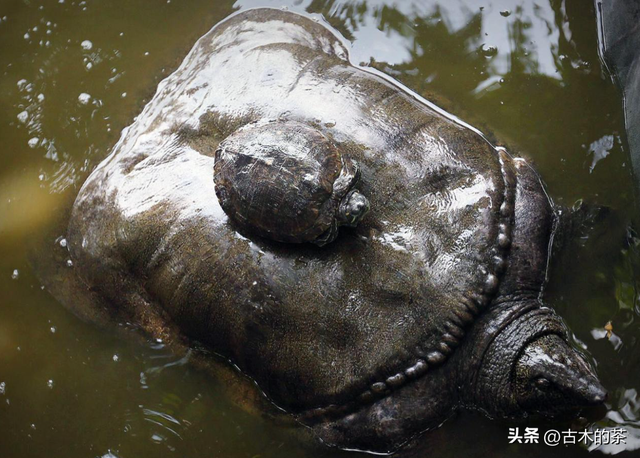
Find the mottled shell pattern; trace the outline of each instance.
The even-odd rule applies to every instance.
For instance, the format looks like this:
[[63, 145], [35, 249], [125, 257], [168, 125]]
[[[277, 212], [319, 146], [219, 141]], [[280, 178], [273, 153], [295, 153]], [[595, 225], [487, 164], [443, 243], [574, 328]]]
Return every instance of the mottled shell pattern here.
[[369, 206], [367, 199], [354, 188], [360, 176], [357, 164], [341, 154], [337, 146], [320, 131], [305, 124], [293, 121], [272, 121], [247, 125], [226, 138], [220, 145], [215, 154], [214, 177], [216, 193], [221, 206], [232, 221], [242, 229], [279, 242], [296, 243], [310, 242], [321, 246], [335, 240], [340, 225], [355, 226], [368, 210]]

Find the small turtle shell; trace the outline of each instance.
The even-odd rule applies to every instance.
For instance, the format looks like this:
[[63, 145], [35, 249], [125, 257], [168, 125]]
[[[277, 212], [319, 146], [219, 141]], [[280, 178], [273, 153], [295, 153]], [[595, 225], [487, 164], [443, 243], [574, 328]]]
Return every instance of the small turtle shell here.
[[356, 164], [341, 154], [333, 142], [317, 129], [298, 122], [278, 122], [250, 124], [232, 134], [221, 143], [215, 154], [214, 177], [216, 193], [221, 206], [228, 216], [241, 228], [280, 242], [296, 243], [311, 242], [322, 246], [336, 238], [338, 225], [337, 211], [342, 200], [358, 180], [359, 174]]

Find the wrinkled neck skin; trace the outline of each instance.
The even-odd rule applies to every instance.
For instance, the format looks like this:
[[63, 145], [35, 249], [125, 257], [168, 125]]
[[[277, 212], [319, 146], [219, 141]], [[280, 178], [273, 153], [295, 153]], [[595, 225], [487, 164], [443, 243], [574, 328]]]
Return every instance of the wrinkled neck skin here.
[[532, 417], [557, 418], [575, 414], [583, 409], [598, 406], [606, 399], [606, 392], [591, 367], [580, 353], [569, 344], [564, 324], [553, 311], [536, 300], [524, 300], [518, 302], [497, 304], [488, 314], [481, 319], [471, 336], [477, 346], [467, 346], [464, 351], [466, 358], [459, 366], [458, 378], [460, 387], [459, 398], [463, 405], [482, 411], [489, 416], [510, 419], [520, 419]]
[[466, 407], [479, 410], [493, 418], [518, 418], [523, 416], [524, 412], [516, 397], [513, 375], [519, 359], [527, 345], [546, 335], [554, 335], [566, 342], [567, 337], [564, 325], [551, 309], [543, 306], [534, 298], [513, 303], [505, 302], [494, 306], [477, 321], [469, 336], [469, 341], [474, 343], [461, 349], [457, 375], [459, 388], [458, 396], [459, 402]]

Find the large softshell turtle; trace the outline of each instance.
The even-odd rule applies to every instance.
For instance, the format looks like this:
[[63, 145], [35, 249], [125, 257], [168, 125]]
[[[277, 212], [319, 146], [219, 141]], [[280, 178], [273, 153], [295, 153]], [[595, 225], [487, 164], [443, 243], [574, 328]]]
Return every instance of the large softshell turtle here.
[[[390, 451], [424, 428], [434, 427], [461, 405], [480, 409], [493, 416], [554, 415], [576, 407], [603, 402], [605, 392], [581, 356], [567, 344], [566, 330], [557, 316], [539, 301], [554, 214], [537, 176], [527, 163], [491, 146], [479, 133], [450, 117], [387, 77], [351, 65], [343, 42], [322, 24], [300, 15], [273, 9], [252, 9], [230, 17], [201, 38], [175, 73], [164, 80], [136, 122], [126, 129], [111, 155], [96, 168], [78, 194], [67, 235], [75, 270], [89, 288], [108, 300], [109, 307], [79, 313], [99, 321], [134, 322], [150, 334], [168, 341], [195, 342], [227, 358], [255, 381], [269, 398], [333, 445], [377, 451]], [[220, 206], [213, 186], [214, 154], [221, 141], [251, 122], [297, 122], [317, 130], [361, 166], [361, 192], [369, 198], [371, 210], [355, 229], [343, 230], [334, 242], [321, 248], [308, 244], [279, 243], [239, 232]]]

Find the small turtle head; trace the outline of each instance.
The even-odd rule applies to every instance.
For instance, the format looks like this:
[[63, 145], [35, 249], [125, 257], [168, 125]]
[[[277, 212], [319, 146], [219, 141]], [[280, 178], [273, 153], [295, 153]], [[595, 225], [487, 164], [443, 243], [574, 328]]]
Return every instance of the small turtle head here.
[[368, 199], [357, 190], [351, 189], [345, 196], [341, 202], [338, 211], [338, 219], [341, 225], [355, 227], [366, 214], [370, 208]]
[[594, 373], [581, 355], [559, 336], [554, 334], [550, 334], [541, 337], [526, 345], [514, 367], [514, 382], [515, 397], [518, 404], [524, 411], [534, 415], [551, 416], [556, 416], [575, 408], [601, 405], [606, 398], [607, 394]]

